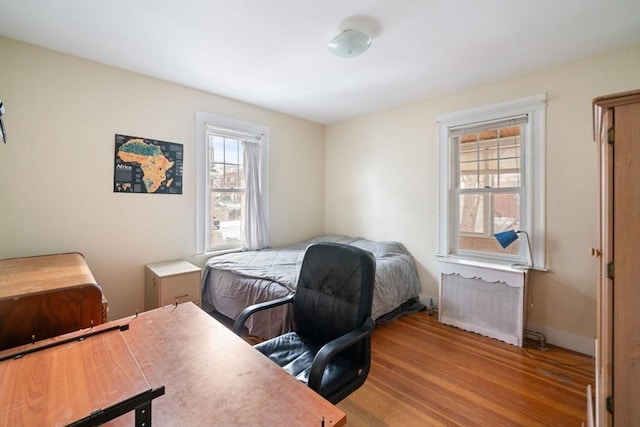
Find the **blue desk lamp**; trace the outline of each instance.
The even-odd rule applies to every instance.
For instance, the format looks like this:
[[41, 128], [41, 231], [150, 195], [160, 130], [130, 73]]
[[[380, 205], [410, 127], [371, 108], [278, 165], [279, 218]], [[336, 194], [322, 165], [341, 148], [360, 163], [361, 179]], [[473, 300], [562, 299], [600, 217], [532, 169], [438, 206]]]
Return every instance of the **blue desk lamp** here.
[[533, 267], [532, 253], [531, 248], [529, 236], [526, 231], [519, 231], [509, 230], [502, 232], [496, 233], [494, 236], [500, 245], [505, 249], [519, 238], [519, 234], [523, 234], [526, 238], [528, 252], [527, 255], [528, 265], [518, 264], [513, 264], [512, 267], [517, 268], [524, 268], [528, 269]]

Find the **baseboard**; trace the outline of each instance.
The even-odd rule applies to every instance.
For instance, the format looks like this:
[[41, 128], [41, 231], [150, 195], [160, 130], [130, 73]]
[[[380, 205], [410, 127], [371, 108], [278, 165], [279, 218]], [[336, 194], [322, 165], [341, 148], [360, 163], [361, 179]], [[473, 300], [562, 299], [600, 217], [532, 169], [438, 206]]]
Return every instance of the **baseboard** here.
[[595, 338], [584, 336], [564, 331], [551, 328], [531, 322], [528, 322], [526, 326], [527, 330], [539, 332], [543, 334], [546, 338], [547, 343], [584, 354], [594, 357], [595, 353]]

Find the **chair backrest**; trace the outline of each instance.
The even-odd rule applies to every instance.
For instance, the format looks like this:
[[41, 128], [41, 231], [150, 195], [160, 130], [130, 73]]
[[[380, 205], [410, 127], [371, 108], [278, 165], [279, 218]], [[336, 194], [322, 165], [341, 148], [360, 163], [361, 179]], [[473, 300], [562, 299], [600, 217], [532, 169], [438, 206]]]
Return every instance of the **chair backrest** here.
[[305, 252], [293, 301], [293, 328], [301, 338], [323, 344], [357, 328], [371, 315], [375, 275], [375, 259], [371, 253], [353, 246], [334, 243], [318, 243], [309, 246]]

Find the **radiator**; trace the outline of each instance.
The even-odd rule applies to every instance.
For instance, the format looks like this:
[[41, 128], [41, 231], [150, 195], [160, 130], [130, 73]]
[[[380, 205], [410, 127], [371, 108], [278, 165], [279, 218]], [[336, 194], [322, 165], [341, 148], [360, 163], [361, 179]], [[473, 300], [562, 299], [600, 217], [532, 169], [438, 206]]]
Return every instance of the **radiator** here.
[[439, 320], [443, 323], [519, 346], [523, 345], [524, 324], [525, 320], [524, 310], [525, 300], [526, 271], [505, 266], [476, 262], [457, 260], [440, 261], [441, 271], [439, 297]]

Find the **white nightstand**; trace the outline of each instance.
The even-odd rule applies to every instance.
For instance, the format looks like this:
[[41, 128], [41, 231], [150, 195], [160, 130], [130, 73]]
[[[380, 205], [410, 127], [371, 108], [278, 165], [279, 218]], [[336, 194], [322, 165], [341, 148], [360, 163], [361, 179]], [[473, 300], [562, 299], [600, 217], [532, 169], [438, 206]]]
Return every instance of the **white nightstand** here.
[[181, 260], [177, 260], [150, 264], [145, 265], [145, 310], [149, 310], [160, 306], [191, 301], [201, 307], [201, 269], [191, 263]]

